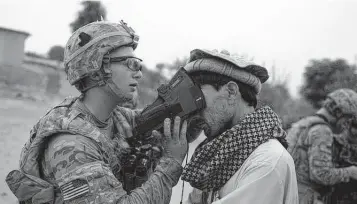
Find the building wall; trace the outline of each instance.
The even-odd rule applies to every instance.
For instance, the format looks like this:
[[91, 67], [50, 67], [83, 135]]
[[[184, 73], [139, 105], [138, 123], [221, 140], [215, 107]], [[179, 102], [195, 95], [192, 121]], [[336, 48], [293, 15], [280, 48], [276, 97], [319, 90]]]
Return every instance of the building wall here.
[[28, 35], [27, 33], [10, 30], [11, 29], [0, 28], [0, 65], [19, 66], [21, 65], [24, 57], [24, 43]]
[[0, 85], [4, 84], [9, 87], [16, 88], [10, 90], [16, 90], [19, 92], [25, 92], [28, 94], [39, 95], [62, 96], [74, 95], [75, 96], [80, 94], [74, 87], [72, 87], [66, 79], [66, 75], [63, 68], [63, 63], [51, 59], [35, 57], [24, 54], [24, 48], [25, 40], [29, 35], [28, 33], [0, 27]]
[[60, 73], [60, 77], [61, 83], [60, 81], [61, 87], [59, 93], [59, 95], [64, 96], [79, 96], [80, 94], [80, 92], [73, 86], [71, 86], [64, 71], [63, 71], [61, 72]]
[[31, 93], [35, 94], [55, 96], [63, 97], [68, 96], [78, 96], [79, 92], [74, 87], [70, 85], [66, 77], [64, 70], [59, 67], [53, 67], [53, 64], [47, 64], [40, 60], [27, 57], [21, 66], [16, 66], [0, 65], [0, 84], [5, 84], [12, 87], [17, 87], [17, 89], [27, 93], [31, 95]]
[[45, 79], [44, 74], [38, 73], [40, 72], [35, 72], [32, 70], [27, 70], [20, 66], [16, 66], [0, 65], [0, 83], [7, 84], [5, 85], [12, 86], [20, 87], [25, 91], [32, 91], [43, 92], [43, 87], [45, 87]]

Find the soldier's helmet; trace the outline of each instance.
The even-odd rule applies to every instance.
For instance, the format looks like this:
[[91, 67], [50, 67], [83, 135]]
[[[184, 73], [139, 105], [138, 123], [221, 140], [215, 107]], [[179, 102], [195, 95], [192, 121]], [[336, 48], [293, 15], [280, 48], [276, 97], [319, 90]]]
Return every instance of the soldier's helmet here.
[[85, 25], [74, 32], [67, 42], [64, 53], [64, 64], [67, 77], [71, 85], [74, 85], [82, 79], [101, 70], [103, 62], [103, 57], [116, 48], [123, 46], [130, 46], [134, 49], [137, 47], [139, 36], [135, 34], [134, 30], [122, 21], [119, 23], [113, 23], [105, 21], [98, 21]]
[[350, 117], [357, 118], [357, 93], [351, 89], [343, 88], [344, 89], [339, 89], [334, 91], [329, 94], [328, 94], [327, 98], [324, 102], [324, 107], [333, 115], [337, 118], [346, 117]]

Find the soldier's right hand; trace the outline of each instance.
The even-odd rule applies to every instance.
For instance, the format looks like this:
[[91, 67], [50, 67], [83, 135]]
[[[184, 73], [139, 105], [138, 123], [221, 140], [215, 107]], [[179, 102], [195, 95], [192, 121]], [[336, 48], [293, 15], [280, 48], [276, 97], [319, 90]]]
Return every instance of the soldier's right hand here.
[[[186, 136], [187, 128], [187, 121], [182, 122], [182, 128], [181, 125], [181, 121], [180, 117], [176, 116], [175, 119], [173, 127], [171, 127], [171, 120], [168, 118], [165, 119], [164, 124], [164, 139], [163, 143], [164, 149], [164, 156], [173, 158], [174, 159], [181, 165], [183, 161], [188, 150], [188, 145]], [[157, 134], [158, 132], [156, 131], [152, 134]]]

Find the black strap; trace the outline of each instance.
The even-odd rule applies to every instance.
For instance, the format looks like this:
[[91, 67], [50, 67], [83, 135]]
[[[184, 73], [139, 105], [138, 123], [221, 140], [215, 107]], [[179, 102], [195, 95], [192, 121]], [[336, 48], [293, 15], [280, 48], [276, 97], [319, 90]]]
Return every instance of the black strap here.
[[318, 113], [313, 114], [318, 117], [319, 117], [325, 121], [325, 123], [329, 124], [329, 122], [327, 118], [323, 115]]

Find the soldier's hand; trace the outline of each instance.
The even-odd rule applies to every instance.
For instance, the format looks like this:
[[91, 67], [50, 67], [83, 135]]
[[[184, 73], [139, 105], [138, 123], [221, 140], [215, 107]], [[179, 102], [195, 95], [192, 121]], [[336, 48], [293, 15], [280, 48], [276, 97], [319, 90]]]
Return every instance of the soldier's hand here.
[[357, 167], [355, 166], [349, 166], [351, 167], [347, 167], [347, 169], [349, 173], [351, 179], [357, 180]]
[[179, 163], [182, 164], [183, 161], [188, 150], [188, 145], [186, 137], [187, 127], [187, 121], [182, 122], [182, 128], [181, 125], [181, 121], [180, 117], [175, 117], [175, 119], [173, 127], [171, 127], [171, 120], [168, 118], [165, 119], [164, 124], [164, 143], [163, 141], [164, 149], [164, 156], [170, 157], [174, 159]]

